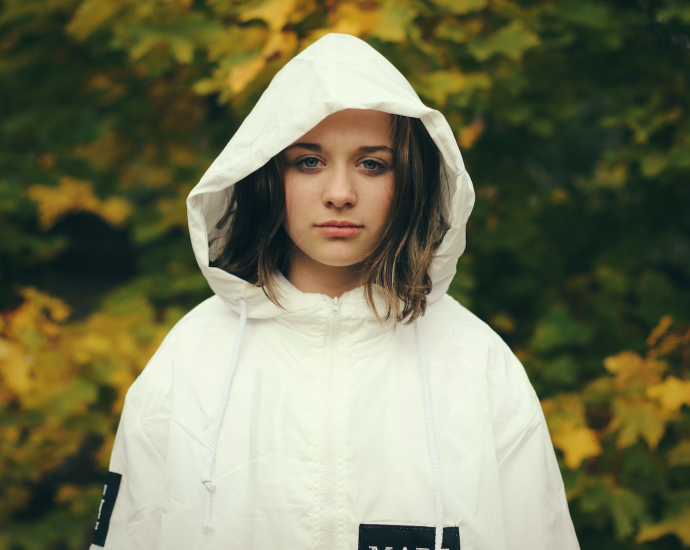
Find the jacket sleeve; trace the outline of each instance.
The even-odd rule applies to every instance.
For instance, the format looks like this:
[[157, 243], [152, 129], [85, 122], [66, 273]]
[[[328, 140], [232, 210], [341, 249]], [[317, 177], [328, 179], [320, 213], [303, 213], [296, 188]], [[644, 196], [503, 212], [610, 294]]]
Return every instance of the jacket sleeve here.
[[169, 401], [173, 355], [175, 347], [171, 331], [127, 393], [112, 452], [107, 480], [99, 511], [95, 534], [90, 550], [152, 550], [157, 548], [165, 494], [165, 468], [168, 439]]
[[502, 502], [506, 548], [511, 550], [580, 550], [569, 511], [562, 478], [540, 403], [528, 379], [523, 366], [502, 340], [499, 348], [492, 353], [488, 372], [490, 393], [490, 406]]

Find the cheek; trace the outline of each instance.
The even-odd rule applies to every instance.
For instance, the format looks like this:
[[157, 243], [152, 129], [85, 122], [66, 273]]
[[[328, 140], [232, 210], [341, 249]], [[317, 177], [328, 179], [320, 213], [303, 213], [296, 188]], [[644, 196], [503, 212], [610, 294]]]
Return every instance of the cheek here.
[[378, 215], [378, 220], [380, 224], [384, 224], [392, 203], [394, 188], [393, 177], [391, 176], [389, 180], [379, 189], [375, 197], [372, 197], [372, 202], [375, 206], [375, 210]]

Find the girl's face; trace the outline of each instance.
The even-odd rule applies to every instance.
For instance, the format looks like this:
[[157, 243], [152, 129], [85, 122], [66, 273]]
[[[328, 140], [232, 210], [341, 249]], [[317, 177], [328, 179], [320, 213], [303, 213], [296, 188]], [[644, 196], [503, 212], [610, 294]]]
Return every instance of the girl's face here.
[[336, 267], [355, 266], [377, 245], [383, 232], [393, 193], [393, 153], [389, 130], [390, 114], [373, 110], [346, 109], [330, 115], [305, 135], [283, 151], [285, 163], [286, 220], [283, 226], [295, 246], [290, 252], [291, 266], [298, 262]]

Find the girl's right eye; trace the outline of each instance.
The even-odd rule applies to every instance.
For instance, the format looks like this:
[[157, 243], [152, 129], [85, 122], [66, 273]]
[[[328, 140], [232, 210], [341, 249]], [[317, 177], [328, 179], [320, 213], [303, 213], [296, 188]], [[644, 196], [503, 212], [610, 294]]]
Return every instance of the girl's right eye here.
[[297, 162], [296, 165], [300, 165], [308, 169], [312, 169], [318, 167], [320, 160], [316, 157], [305, 157]]

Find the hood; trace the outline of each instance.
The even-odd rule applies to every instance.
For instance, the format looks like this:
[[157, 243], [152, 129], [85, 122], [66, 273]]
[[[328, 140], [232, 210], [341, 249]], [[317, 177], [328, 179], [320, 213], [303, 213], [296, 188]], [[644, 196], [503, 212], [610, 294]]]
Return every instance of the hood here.
[[[226, 210], [229, 202], [229, 188], [256, 170], [331, 114], [348, 108], [377, 110], [421, 119], [429, 133], [441, 152], [447, 175], [446, 213], [450, 228], [437, 251], [430, 270], [433, 286], [428, 302], [432, 303], [445, 294], [455, 274], [457, 261], [464, 250], [466, 223], [474, 203], [474, 190], [452, 131], [444, 116], [438, 111], [425, 106], [403, 75], [383, 56], [361, 39], [350, 35], [331, 33], [312, 44], [286, 64], [275, 76], [255, 106], [224, 149], [191, 192], [187, 200], [190, 235], [197, 262], [214, 293], [238, 313], [240, 298], [246, 303], [246, 313], [249, 318], [267, 318], [280, 315], [286, 312], [271, 302], [260, 288], [209, 264], [210, 252], [209, 243], [214, 234], [216, 224]], [[299, 307], [301, 302], [313, 299], [308, 293], [296, 293], [282, 285], [280, 291], [287, 290], [289, 304]], [[221, 248], [224, 243], [219, 239], [212, 246]]]

